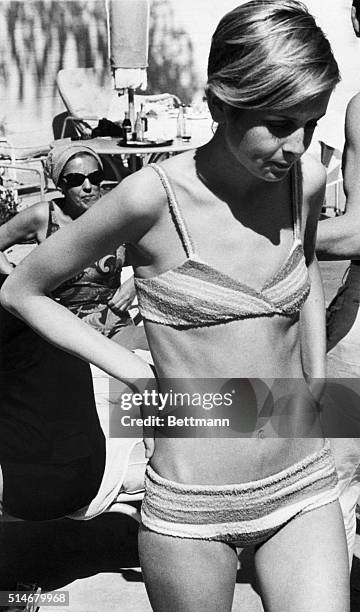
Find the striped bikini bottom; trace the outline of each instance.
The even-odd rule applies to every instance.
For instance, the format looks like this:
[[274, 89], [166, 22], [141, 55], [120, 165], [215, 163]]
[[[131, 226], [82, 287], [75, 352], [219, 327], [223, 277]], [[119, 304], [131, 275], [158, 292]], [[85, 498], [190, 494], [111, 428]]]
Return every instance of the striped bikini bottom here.
[[254, 545], [266, 540], [292, 519], [334, 501], [338, 498], [337, 476], [328, 441], [323, 448], [277, 474], [252, 482], [247, 482], [240, 485], [187, 485], [168, 480], [160, 476], [148, 465], [145, 477], [145, 495], [142, 507], [142, 523], [145, 528], [169, 536], [221, 541], [239, 547]]

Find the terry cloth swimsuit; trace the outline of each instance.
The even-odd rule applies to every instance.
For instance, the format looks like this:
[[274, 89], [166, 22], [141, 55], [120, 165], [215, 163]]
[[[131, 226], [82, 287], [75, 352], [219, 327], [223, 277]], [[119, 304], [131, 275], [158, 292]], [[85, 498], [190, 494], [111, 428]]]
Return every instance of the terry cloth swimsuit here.
[[[64, 283], [53, 292], [53, 297], [79, 317], [83, 319], [106, 336], [111, 337], [123, 327], [133, 323], [128, 312], [112, 313], [107, 304], [119, 287], [122, 268], [125, 262], [125, 245], [121, 245], [116, 253], [107, 255], [72, 278]], [[60, 229], [57, 221], [53, 202], [49, 202], [49, 218], [46, 238]]]
[[[327, 442], [323, 448], [290, 467], [272, 476], [252, 482], [222, 486], [182, 484], [163, 478], [148, 465], [145, 480], [145, 496], [142, 507], [142, 522], [145, 527], [156, 532], [177, 537], [219, 540], [239, 547], [264, 541], [294, 517], [333, 501], [338, 498], [336, 470]], [[150, 164], [157, 173], [166, 192], [170, 212], [186, 254], [185, 262], [154, 277], [135, 279], [140, 313], [145, 320], [176, 328], [191, 328], [222, 324], [251, 317], [293, 316], [300, 311], [310, 291], [310, 284], [300, 235], [300, 215], [302, 199], [302, 178], [298, 167], [294, 167], [291, 175], [294, 228], [294, 241], [288, 257], [275, 275], [265, 283], [261, 291], [257, 291], [202, 261], [197, 255], [167, 174], [161, 166]]]
[[135, 278], [140, 313], [143, 319], [168, 326], [186, 328], [214, 325], [247, 318], [280, 315], [291, 317], [300, 311], [310, 291], [310, 284], [300, 234], [300, 215], [301, 189], [299, 172], [295, 170], [292, 178], [294, 233], [294, 241], [287, 259], [274, 276], [266, 282], [261, 291], [257, 291], [202, 261], [196, 253], [193, 243], [181, 213], [176, 197], [166, 173], [161, 166], [149, 164], [158, 174], [166, 192], [171, 215], [183, 245], [186, 256], [186, 261], [176, 267], [151, 278]]

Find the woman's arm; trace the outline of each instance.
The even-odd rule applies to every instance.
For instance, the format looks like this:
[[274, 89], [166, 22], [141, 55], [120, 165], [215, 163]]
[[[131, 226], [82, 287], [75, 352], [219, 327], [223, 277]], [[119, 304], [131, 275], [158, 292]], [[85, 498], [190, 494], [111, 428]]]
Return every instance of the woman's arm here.
[[317, 378], [323, 380], [325, 376], [326, 337], [325, 326], [325, 303], [322, 282], [318, 263], [315, 254], [316, 231], [317, 221], [322, 205], [325, 187], [326, 176], [322, 165], [312, 160], [309, 164], [304, 164], [304, 207], [303, 212], [304, 248], [311, 285], [310, 293], [304, 305], [300, 315], [301, 343], [301, 349], [303, 368], [311, 390], [315, 390]]
[[10, 262], [8, 260], [4, 253], [3, 254], [0, 250], [0, 274], [2, 274], [7, 275], [11, 273], [14, 267], [14, 265]]
[[10, 311], [24, 320], [38, 333], [57, 346], [85, 360], [93, 363], [113, 376], [132, 384], [136, 379], [153, 377], [150, 367], [139, 358], [119, 345], [105, 338], [49, 297], [52, 291], [67, 279], [71, 277], [108, 252], [115, 251], [117, 246], [125, 241], [136, 242], [149, 231], [158, 213], [158, 204], [156, 200], [144, 195], [157, 190], [149, 189], [147, 177], [152, 170], [144, 170], [141, 174], [141, 180], [131, 177], [125, 180], [114, 190], [102, 198], [83, 215], [54, 234], [35, 249], [29, 256], [24, 259], [4, 283], [0, 297], [1, 304]]
[[318, 228], [316, 248], [320, 259], [360, 259], [360, 94], [356, 94], [349, 103], [346, 114], [345, 127], [345, 147], [343, 157], [343, 167], [344, 189], [346, 197], [346, 209], [344, 215], [320, 221]]
[[311, 285], [310, 293], [303, 307], [301, 314], [301, 346], [303, 369], [310, 386], [313, 379], [323, 379], [325, 375], [326, 342], [325, 319], [325, 302], [321, 276], [319, 266], [315, 256], [308, 269]]
[[49, 214], [49, 206], [47, 202], [40, 202], [29, 207], [18, 213], [10, 220], [0, 226], [0, 252], [18, 243], [33, 240], [38, 240], [39, 234], [42, 233], [47, 226]]
[[39, 241], [39, 236], [46, 233], [46, 229], [49, 215], [48, 210], [48, 203], [43, 202], [33, 205], [17, 214], [7, 222], [0, 226], [0, 272], [3, 274], [10, 274], [14, 268], [14, 264], [10, 263], [5, 255], [2, 251], [16, 244], [26, 241], [34, 240]]

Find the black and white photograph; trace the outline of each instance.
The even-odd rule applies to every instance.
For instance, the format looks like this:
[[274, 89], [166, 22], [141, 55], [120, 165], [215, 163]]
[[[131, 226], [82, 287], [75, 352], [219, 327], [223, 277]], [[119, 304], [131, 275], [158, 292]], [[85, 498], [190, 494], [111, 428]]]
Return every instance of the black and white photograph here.
[[0, 0], [0, 612], [360, 612], [360, 0]]

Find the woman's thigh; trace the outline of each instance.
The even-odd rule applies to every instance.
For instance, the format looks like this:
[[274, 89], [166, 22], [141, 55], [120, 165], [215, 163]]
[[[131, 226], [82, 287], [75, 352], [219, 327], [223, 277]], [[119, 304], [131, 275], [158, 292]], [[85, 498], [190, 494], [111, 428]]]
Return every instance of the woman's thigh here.
[[179, 612], [231, 612], [237, 569], [237, 558], [236, 551], [226, 544], [219, 542], [166, 536], [141, 528], [139, 534], [139, 546], [140, 560], [144, 579], [150, 602], [155, 612], [168, 612], [172, 610]]
[[349, 612], [349, 568], [345, 536], [341, 512], [338, 502], [334, 502], [293, 519], [274, 536], [260, 546], [255, 555], [255, 562], [265, 610], [270, 612]]

